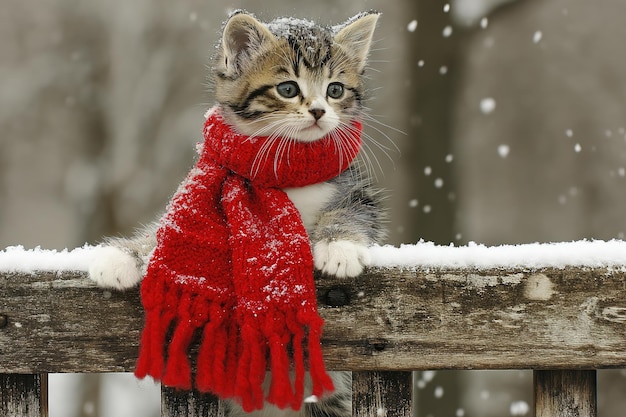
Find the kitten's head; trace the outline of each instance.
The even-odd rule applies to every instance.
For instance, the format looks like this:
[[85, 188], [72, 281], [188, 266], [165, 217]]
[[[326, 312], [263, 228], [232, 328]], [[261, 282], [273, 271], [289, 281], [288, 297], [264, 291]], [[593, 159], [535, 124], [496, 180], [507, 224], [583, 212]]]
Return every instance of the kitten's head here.
[[351, 120], [357, 117], [362, 108], [361, 102], [364, 88], [363, 74], [375, 26], [379, 15], [373, 12], [361, 14], [338, 26], [332, 27], [319, 26], [310, 21], [287, 18], [277, 19], [267, 24], [263, 24], [247, 13], [239, 11], [232, 15], [225, 24], [221, 43], [214, 68], [216, 99], [222, 106], [226, 121], [245, 135], [264, 136], [274, 135], [307, 142], [319, 139], [338, 128], [349, 126]]

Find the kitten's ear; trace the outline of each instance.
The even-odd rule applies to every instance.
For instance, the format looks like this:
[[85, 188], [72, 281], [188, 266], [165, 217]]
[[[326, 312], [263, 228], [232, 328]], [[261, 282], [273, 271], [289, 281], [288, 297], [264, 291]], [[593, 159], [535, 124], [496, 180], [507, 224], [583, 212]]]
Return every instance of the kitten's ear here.
[[348, 51], [355, 55], [359, 63], [359, 71], [362, 71], [365, 67], [370, 48], [373, 35], [380, 13], [376, 12], [370, 12], [355, 16], [344, 25], [340, 26], [334, 38], [335, 42], [343, 46]]
[[238, 11], [229, 18], [224, 28], [222, 38], [222, 48], [224, 63], [226, 68], [226, 72], [231, 74], [238, 74], [243, 64], [257, 53], [263, 49], [263, 47], [275, 41], [274, 35], [260, 22], [250, 15], [242, 11]]

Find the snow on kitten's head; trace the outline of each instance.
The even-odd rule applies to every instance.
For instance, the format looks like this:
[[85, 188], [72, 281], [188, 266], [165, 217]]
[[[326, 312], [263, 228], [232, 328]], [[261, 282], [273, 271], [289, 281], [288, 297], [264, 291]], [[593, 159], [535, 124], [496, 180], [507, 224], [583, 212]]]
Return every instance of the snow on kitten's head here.
[[357, 118], [362, 109], [362, 99], [364, 88], [363, 74], [373, 34], [379, 16], [376, 12], [363, 13], [338, 26], [328, 27], [319, 26], [310, 21], [291, 18], [280, 18], [266, 24], [260, 22], [251, 15], [238, 10], [227, 20], [213, 71], [217, 101], [223, 106], [225, 120], [243, 134], [251, 136], [278, 136], [308, 142], [317, 140], [339, 128], [349, 128], [351, 119]]

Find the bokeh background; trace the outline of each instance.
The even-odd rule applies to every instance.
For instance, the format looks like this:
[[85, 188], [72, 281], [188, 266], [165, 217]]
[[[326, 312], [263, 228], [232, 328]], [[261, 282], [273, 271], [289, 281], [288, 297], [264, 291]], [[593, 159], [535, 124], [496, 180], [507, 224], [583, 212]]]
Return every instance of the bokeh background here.
[[[223, 19], [234, 9], [246, 8], [264, 21], [287, 15], [334, 25], [361, 11], [375, 9], [383, 13], [375, 38], [368, 74], [370, 114], [380, 122], [366, 127], [383, 149], [376, 152], [376, 180], [388, 193], [390, 244], [409, 243], [422, 239], [442, 244], [476, 242], [492, 244], [623, 238], [626, 231], [626, 32], [626, 3], [620, 0], [350, 0], [335, 1], [166, 0], [3, 0], [0, 6], [0, 248], [11, 245], [63, 249], [97, 242], [105, 236], [131, 234], [135, 228], [156, 218], [193, 162], [195, 143], [201, 139], [202, 114], [214, 102], [206, 78]], [[418, 416], [496, 417], [532, 414], [532, 374], [526, 371], [417, 372]], [[128, 375], [55, 375], [50, 377], [50, 416], [151, 417], [159, 414], [159, 390], [150, 383], [139, 383]], [[625, 408], [626, 371], [600, 371], [599, 398], [601, 416], [619, 416]]]

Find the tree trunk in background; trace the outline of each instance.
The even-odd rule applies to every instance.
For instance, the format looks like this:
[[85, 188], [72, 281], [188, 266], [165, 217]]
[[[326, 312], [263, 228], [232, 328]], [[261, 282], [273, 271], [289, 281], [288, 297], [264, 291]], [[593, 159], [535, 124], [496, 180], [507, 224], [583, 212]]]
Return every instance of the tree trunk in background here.
[[100, 417], [101, 383], [102, 378], [100, 374], [84, 374], [82, 377], [80, 393], [80, 397], [77, 402], [79, 406], [79, 411], [78, 416], [83, 417]]
[[447, 2], [441, 1], [424, 0], [415, 2], [407, 2], [407, 7], [412, 9], [410, 16], [416, 16], [418, 23], [416, 31], [408, 34], [410, 38], [408, 55], [411, 77], [410, 94], [406, 94], [407, 108], [411, 110], [409, 136], [409, 148], [405, 158], [413, 169], [411, 176], [417, 201], [413, 200], [410, 204], [414, 211], [414, 221], [407, 232], [412, 242], [421, 239], [442, 244], [447, 244], [454, 241], [456, 233], [454, 229], [455, 208], [455, 182], [451, 174], [451, 167], [454, 162], [451, 144], [452, 123], [451, 122], [451, 111], [458, 74], [457, 60], [459, 43], [452, 26], [451, 15], [445, 8]]
[[[411, 190], [415, 198], [409, 204], [414, 212], [413, 220], [406, 229], [406, 242], [416, 242], [422, 239], [440, 244], [448, 244], [455, 240], [455, 182], [450, 171], [454, 160], [451, 143], [452, 132], [451, 112], [458, 73], [457, 60], [459, 43], [452, 27], [451, 14], [444, 8], [448, 1], [421, 0], [416, 2], [407, 1], [407, 15], [416, 18], [418, 22], [415, 32], [408, 31], [408, 60], [410, 79], [410, 93], [406, 95], [407, 107], [411, 112], [408, 150], [403, 158], [410, 168]], [[435, 416], [455, 416], [460, 406], [460, 395], [458, 372], [421, 373], [415, 375], [417, 383], [415, 396], [417, 403], [415, 409], [418, 417]]]

